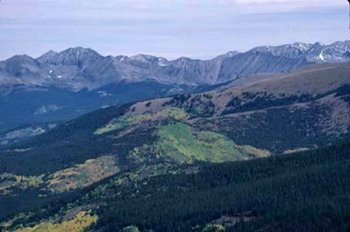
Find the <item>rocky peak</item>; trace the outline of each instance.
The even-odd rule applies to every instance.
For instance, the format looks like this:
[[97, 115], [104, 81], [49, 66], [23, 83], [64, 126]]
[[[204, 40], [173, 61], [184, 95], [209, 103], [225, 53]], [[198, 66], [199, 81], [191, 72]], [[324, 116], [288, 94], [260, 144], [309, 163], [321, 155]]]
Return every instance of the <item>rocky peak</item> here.
[[69, 48], [59, 53], [54, 52], [50, 51], [38, 59], [41, 61], [47, 63], [54, 64], [73, 65], [77, 65], [81, 64], [85, 62], [96, 61], [104, 57], [102, 56], [93, 50], [88, 48], [76, 47], [73, 48]]

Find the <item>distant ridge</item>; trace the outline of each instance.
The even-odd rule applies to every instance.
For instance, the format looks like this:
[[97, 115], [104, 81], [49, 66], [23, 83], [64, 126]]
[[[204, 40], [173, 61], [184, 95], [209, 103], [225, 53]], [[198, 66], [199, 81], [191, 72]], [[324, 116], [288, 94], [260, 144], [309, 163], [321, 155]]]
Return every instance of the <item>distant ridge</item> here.
[[218, 84], [234, 80], [239, 77], [255, 74], [288, 72], [313, 63], [336, 62], [342, 62], [350, 60], [350, 41], [340, 41], [327, 45], [316, 43], [312, 44], [306, 43], [296, 43], [277, 46], [260, 46], [245, 52], [232, 51], [209, 60], [192, 59], [185, 57], [171, 60], [161, 57], [141, 54], [133, 56], [103, 56], [91, 49], [81, 47], [69, 48], [61, 52], [49, 51], [36, 59], [25, 55], [12, 57], [0, 63], [0, 86], [2, 80], [10, 78], [21, 78], [27, 84], [46, 86], [54, 86], [77, 89], [85, 88], [90, 89], [98, 88], [104, 85], [125, 80], [134, 82], [152, 80], [166, 84], [179, 84], [193, 86]]

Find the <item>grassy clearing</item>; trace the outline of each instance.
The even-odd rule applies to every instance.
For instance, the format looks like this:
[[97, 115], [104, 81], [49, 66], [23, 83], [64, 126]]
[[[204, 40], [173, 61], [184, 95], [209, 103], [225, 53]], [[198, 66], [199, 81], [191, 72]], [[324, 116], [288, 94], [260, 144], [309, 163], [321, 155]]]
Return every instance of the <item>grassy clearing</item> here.
[[49, 176], [48, 187], [52, 192], [63, 192], [71, 190], [88, 186], [103, 179], [112, 175], [116, 174], [119, 170], [112, 156], [103, 156], [96, 159], [91, 159], [82, 164], [77, 165], [74, 167], [62, 170], [55, 173]]
[[28, 227], [22, 228], [15, 230], [15, 232], [69, 232], [82, 232], [84, 231], [97, 221], [97, 216], [93, 215], [92, 215], [88, 212], [84, 211], [80, 211], [73, 219], [67, 221], [63, 221], [59, 223], [54, 223], [49, 221], [45, 222], [41, 222], [41, 223], [32, 227]]
[[11, 192], [10, 188], [15, 188], [26, 189], [32, 187], [39, 187], [43, 182], [43, 176], [20, 176], [8, 173], [2, 173], [4, 174], [0, 174], [0, 194], [7, 194]]
[[113, 119], [112, 121], [105, 126], [97, 129], [93, 134], [100, 135], [113, 131], [123, 129], [136, 124], [148, 121], [154, 120], [158, 120], [167, 118], [171, 118], [177, 120], [184, 120], [188, 117], [187, 113], [183, 110], [179, 108], [173, 107], [168, 107], [156, 112], [148, 112], [141, 114], [129, 115], [125, 115], [121, 117]]
[[194, 161], [221, 162], [237, 160], [242, 160], [257, 156], [256, 154], [264, 153], [260, 150], [255, 148], [249, 147], [238, 146], [232, 141], [220, 134], [208, 131], [195, 131], [188, 125], [181, 122], [161, 127], [158, 133], [159, 137], [159, 141], [157, 142], [157, 146], [161, 155], [174, 159], [181, 163], [190, 163]]
[[120, 171], [112, 156], [103, 156], [96, 159], [91, 159], [86, 161], [82, 164], [79, 164], [73, 167], [58, 171], [48, 176], [43, 175], [39, 176], [22, 176], [6, 173], [0, 174], [0, 194], [5, 195], [10, 194], [12, 189], [25, 189], [33, 187], [36, 188], [46, 188], [53, 192], [63, 192], [88, 186], [105, 178], [115, 174]]
[[129, 118], [120, 117], [122, 118], [114, 119], [109, 123], [105, 126], [101, 128], [99, 128], [93, 133], [96, 135], [100, 135], [116, 130], [122, 129], [127, 127], [132, 124], [131, 118], [127, 119]]

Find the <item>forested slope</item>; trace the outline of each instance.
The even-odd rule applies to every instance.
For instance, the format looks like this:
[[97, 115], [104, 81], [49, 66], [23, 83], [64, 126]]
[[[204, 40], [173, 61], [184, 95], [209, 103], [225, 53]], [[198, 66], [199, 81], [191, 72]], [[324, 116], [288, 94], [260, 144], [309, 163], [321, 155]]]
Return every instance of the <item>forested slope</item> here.
[[215, 225], [216, 228], [224, 228], [228, 231], [348, 231], [350, 227], [350, 182], [349, 178], [350, 170], [350, 142], [327, 148], [290, 155], [266, 158], [249, 161], [231, 162], [220, 164], [212, 164], [204, 163], [200, 165], [179, 167], [178, 171], [162, 175], [131, 180], [125, 182], [126, 175], [117, 175], [96, 186], [82, 192], [80, 197], [74, 197], [68, 205], [62, 204], [62, 209], [58, 211], [57, 207], [47, 207], [23, 220], [18, 220], [22, 223], [32, 222], [41, 218], [54, 220], [77, 210], [90, 210], [91, 215], [98, 215], [98, 221], [92, 225], [91, 230], [96, 231], [118, 231], [132, 225], [137, 227], [141, 231], [213, 231], [207, 229]]

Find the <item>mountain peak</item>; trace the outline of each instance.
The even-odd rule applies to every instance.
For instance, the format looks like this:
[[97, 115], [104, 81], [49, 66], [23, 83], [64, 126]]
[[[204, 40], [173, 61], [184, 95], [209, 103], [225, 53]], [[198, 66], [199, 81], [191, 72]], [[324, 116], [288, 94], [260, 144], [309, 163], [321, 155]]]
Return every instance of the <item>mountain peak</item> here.
[[56, 56], [57, 56], [58, 53], [52, 50], [49, 50], [49, 51], [45, 53], [36, 59], [40, 62], [47, 62], [54, 58]]
[[16, 55], [6, 60], [8, 62], [13, 62], [24, 63], [33, 62], [35, 61], [33, 57], [32, 59], [32, 57], [25, 54], [21, 55]]
[[230, 51], [226, 53], [225, 56], [230, 57], [232, 57], [240, 53], [237, 51]]
[[133, 60], [143, 62], [153, 62], [158, 60], [158, 57], [150, 55], [140, 54], [135, 55], [128, 58], [131, 60]]
[[326, 45], [320, 42], [317, 42], [312, 45], [315, 47], [322, 47]]
[[156, 65], [161, 66], [167, 66], [169, 63], [170, 62], [166, 59], [162, 57], [158, 57], [150, 55], [140, 54], [136, 55], [135, 55], [128, 58], [129, 60], [143, 63], [148, 64]]
[[100, 54], [93, 50], [89, 48], [85, 48], [81, 47], [77, 46], [79, 47], [75, 47], [69, 48], [59, 53], [59, 55], [62, 55], [75, 56], [78, 58], [83, 58], [98, 57], [102, 57]]
[[306, 52], [309, 48], [310, 50], [311, 44], [298, 42], [296, 42], [291, 45], [291, 46], [295, 48], [300, 49], [300, 50], [305, 52], [305, 50]]
[[54, 64], [75, 65], [90, 61], [97, 60], [104, 57], [100, 55], [100, 54], [93, 50], [89, 48], [77, 47], [73, 47], [62, 51], [58, 53], [51, 50], [44, 54], [40, 57], [37, 59], [41, 62], [49, 63]]

